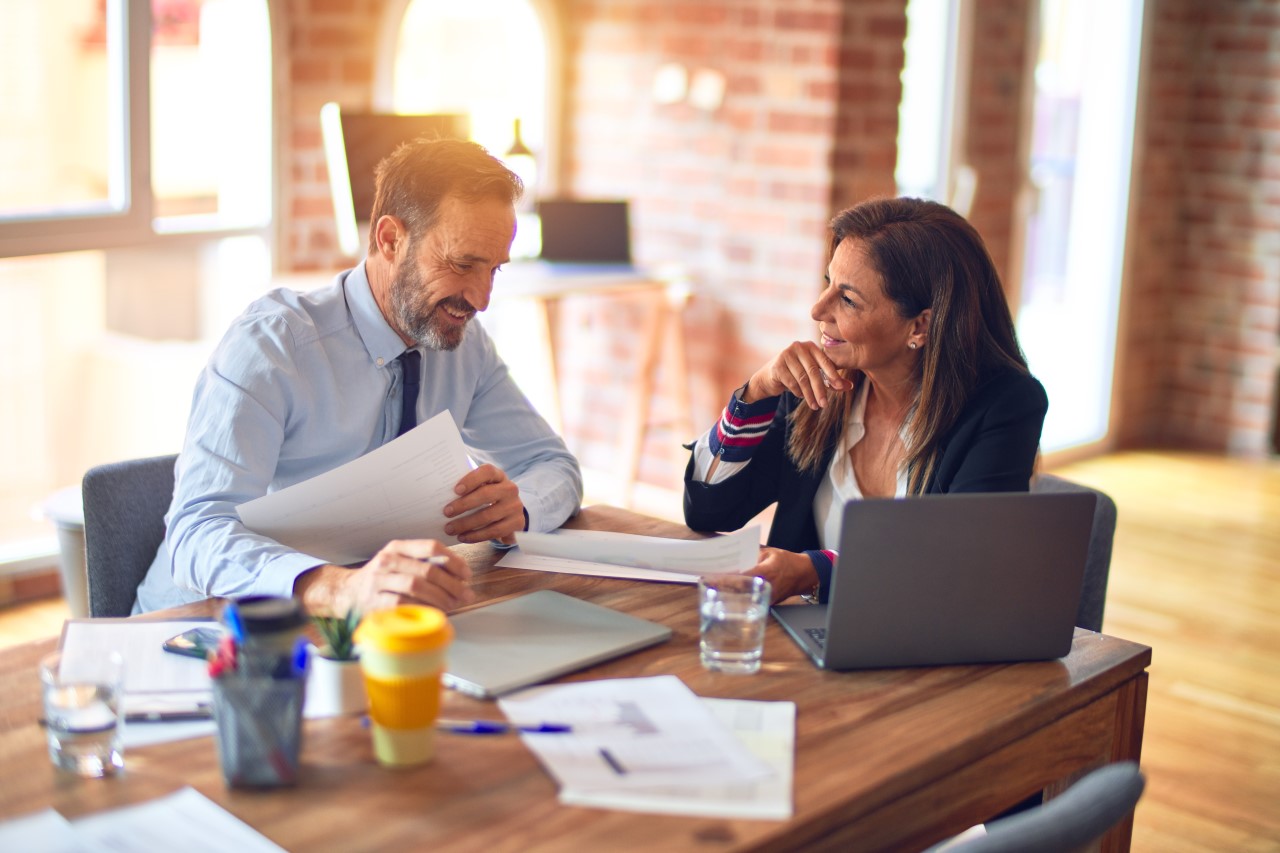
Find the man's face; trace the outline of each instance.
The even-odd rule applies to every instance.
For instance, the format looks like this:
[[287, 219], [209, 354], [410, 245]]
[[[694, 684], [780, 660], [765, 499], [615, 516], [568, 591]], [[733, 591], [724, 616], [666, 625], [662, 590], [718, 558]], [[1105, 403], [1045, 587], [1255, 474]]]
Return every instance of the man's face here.
[[453, 350], [461, 343], [467, 324], [476, 312], [487, 309], [496, 271], [509, 260], [509, 252], [515, 231], [515, 213], [512, 205], [498, 200], [485, 200], [469, 203], [448, 196], [442, 203], [435, 226], [419, 238], [411, 240], [396, 265], [389, 291], [390, 308], [397, 331], [417, 344], [431, 350]]

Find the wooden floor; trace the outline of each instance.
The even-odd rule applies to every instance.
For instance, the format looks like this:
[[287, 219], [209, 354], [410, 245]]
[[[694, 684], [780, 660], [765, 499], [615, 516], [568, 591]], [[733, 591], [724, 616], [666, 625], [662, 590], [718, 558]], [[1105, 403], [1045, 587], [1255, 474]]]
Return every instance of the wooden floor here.
[[1104, 490], [1116, 500], [1119, 514], [1103, 632], [1153, 647], [1142, 764], [1149, 783], [1135, 815], [1134, 851], [1280, 851], [1280, 460], [1254, 463], [1203, 456], [1127, 452], [1056, 469], [1056, 473]]
[[[1280, 461], [1252, 462], [1186, 454], [1123, 453], [1058, 468], [1054, 472], [1107, 491], [1118, 503], [1119, 517], [1104, 627], [1106, 633], [1153, 646], [1143, 759], [1148, 786], [1136, 813], [1133, 850], [1143, 853], [1190, 851], [1280, 851]], [[0, 610], [0, 645], [56, 633], [68, 612], [59, 601]]]

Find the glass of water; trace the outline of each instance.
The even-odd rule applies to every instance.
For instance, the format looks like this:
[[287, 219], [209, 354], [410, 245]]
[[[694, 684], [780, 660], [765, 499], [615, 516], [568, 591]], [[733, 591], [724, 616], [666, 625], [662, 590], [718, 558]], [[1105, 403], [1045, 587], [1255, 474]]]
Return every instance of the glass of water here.
[[702, 666], [710, 670], [728, 673], [751, 674], [759, 670], [763, 651], [764, 635], [771, 597], [771, 586], [764, 578], [745, 575], [724, 574], [703, 576], [698, 585], [700, 616], [700, 653]]
[[111, 776], [123, 769], [122, 727], [123, 713], [122, 703], [124, 662], [119, 652], [106, 652], [96, 655], [77, 654], [73, 657], [56, 652], [42, 659], [40, 669], [47, 740], [50, 757], [55, 767], [86, 777]]

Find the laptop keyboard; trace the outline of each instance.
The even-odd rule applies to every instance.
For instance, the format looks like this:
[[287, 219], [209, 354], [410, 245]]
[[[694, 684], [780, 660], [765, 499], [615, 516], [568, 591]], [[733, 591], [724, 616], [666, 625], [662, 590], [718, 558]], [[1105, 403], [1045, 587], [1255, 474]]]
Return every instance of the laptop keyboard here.
[[820, 649], [825, 649], [825, 641], [827, 631], [825, 627], [820, 628], [808, 628], [804, 630], [808, 635]]

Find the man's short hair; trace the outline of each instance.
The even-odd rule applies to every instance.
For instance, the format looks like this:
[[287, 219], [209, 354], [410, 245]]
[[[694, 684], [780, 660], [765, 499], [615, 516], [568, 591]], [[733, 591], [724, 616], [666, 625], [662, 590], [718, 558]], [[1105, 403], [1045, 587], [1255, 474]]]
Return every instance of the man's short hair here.
[[375, 168], [375, 195], [371, 217], [369, 248], [371, 255], [375, 250], [376, 223], [384, 215], [395, 216], [403, 222], [411, 239], [417, 239], [434, 225], [441, 203], [446, 197], [455, 196], [467, 202], [495, 199], [514, 204], [523, 192], [522, 179], [476, 142], [451, 139], [432, 139], [423, 137], [401, 144]]

